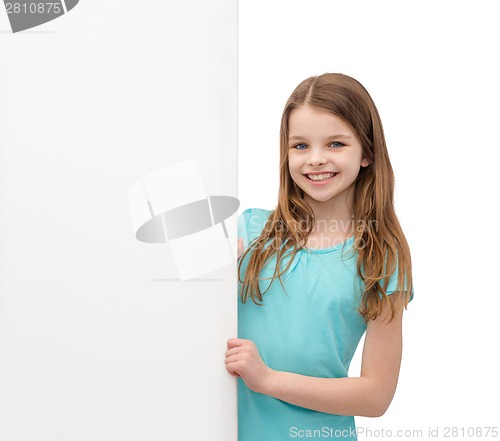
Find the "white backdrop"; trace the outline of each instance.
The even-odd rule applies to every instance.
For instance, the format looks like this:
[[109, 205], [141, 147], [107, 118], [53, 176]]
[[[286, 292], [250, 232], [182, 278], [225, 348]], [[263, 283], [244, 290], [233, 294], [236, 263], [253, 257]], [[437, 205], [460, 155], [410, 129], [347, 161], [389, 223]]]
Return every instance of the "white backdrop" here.
[[[390, 408], [381, 419], [356, 418], [359, 430], [392, 430], [392, 437], [434, 438], [437, 432], [440, 438], [472, 439], [479, 428], [500, 426], [497, 401], [499, 391], [497, 342], [500, 289], [496, 281], [500, 241], [496, 232], [500, 141], [498, 135], [500, 89], [499, 84], [498, 43], [500, 35], [496, 2], [434, 1], [404, 2], [392, 1], [272, 0], [240, 0], [239, 87], [239, 166], [238, 183], [241, 211], [249, 207], [274, 208], [277, 201], [280, 116], [287, 98], [298, 83], [309, 76], [330, 72], [341, 72], [357, 78], [370, 92], [380, 112], [386, 133], [390, 157], [396, 176], [396, 208], [412, 251], [415, 297], [404, 316], [404, 352], [398, 389]], [[350, 369], [350, 375], [359, 375], [362, 342]], [[384, 436], [382, 432], [360, 434], [360, 440]]]
[[[389, 411], [380, 419], [357, 418], [357, 427], [414, 430], [438, 429], [443, 438], [447, 427], [473, 428], [499, 425], [496, 402], [499, 364], [495, 353], [499, 289], [494, 282], [498, 264], [495, 202], [497, 198], [499, 70], [495, 61], [499, 36], [493, 0], [473, 4], [465, 1], [373, 2], [239, 0], [239, 148], [236, 168], [236, 113], [235, 108], [236, 2], [148, 2], [83, 0], [65, 16], [32, 31], [11, 35], [5, 13], [0, 13], [0, 440], [233, 439], [236, 433], [235, 382], [222, 368], [225, 339], [235, 335], [236, 322], [221, 320], [234, 314], [232, 268], [227, 268], [197, 284], [161, 281], [177, 277], [168, 247], [138, 243], [132, 236], [126, 191], [135, 180], [164, 165], [193, 156], [203, 158], [201, 171], [209, 194], [235, 194], [236, 170], [241, 211], [249, 207], [274, 208], [278, 181], [278, 133], [281, 110], [294, 87], [307, 76], [328, 71], [344, 72], [360, 80], [372, 94], [381, 114], [396, 175], [396, 197], [398, 213], [410, 243], [414, 264], [415, 298], [405, 314], [404, 354], [398, 390]], [[227, 100], [217, 109], [199, 107], [215, 100], [202, 81], [213, 81]], [[192, 362], [193, 344], [202, 351], [197, 359], [218, 380], [211, 382], [200, 376], [200, 365]], [[360, 353], [351, 365], [351, 376], [359, 373]], [[186, 316], [177, 312], [185, 306], [193, 314]], [[215, 409], [221, 410], [222, 419], [212, 419]], [[193, 121], [195, 109], [205, 116]], [[210, 29], [216, 40], [205, 38]], [[219, 117], [230, 121], [221, 127]], [[199, 307], [206, 300], [209, 310]]]
[[[171, 248], [165, 244], [151, 244], [137, 241], [130, 216], [128, 194], [130, 186], [148, 174], [177, 162], [196, 157], [206, 195], [237, 196], [237, 4], [233, 0], [165, 2], [149, 0], [82, 0], [72, 11], [56, 20], [24, 32], [12, 34], [2, 1], [0, 14], [0, 441], [97, 441], [237, 440], [237, 381], [225, 370], [226, 339], [237, 336], [236, 262], [205, 275], [181, 283]], [[194, 169], [162, 188], [165, 197], [182, 195], [197, 177]], [[236, 213], [225, 222], [236, 254]], [[204, 241], [198, 241], [189, 251], [196, 257], [206, 250]], [[226, 239], [220, 246], [227, 251]]]

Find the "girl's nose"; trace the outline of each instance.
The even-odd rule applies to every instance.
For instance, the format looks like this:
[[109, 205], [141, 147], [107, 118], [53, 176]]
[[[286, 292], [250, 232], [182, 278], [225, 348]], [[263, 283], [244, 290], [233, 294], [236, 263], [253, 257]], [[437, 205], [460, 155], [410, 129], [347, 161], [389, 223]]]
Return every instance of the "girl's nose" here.
[[311, 148], [310, 154], [308, 160], [308, 165], [313, 166], [319, 166], [325, 163], [327, 161], [326, 160], [322, 152], [323, 151], [319, 151], [312, 149]]

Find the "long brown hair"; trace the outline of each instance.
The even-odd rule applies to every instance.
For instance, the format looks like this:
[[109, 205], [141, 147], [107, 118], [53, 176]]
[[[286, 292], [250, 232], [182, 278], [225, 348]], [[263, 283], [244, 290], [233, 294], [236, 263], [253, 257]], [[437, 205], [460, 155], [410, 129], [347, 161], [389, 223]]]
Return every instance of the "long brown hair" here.
[[[239, 260], [238, 269], [238, 279], [242, 284], [242, 302], [246, 303], [249, 294], [256, 305], [262, 305], [263, 296], [261, 292], [258, 281], [261, 269], [275, 253], [277, 263], [272, 280], [278, 277], [282, 286], [281, 276], [287, 271], [295, 255], [306, 243], [314, 222], [314, 211], [303, 199], [304, 193], [294, 182], [288, 169], [288, 153], [289, 117], [293, 110], [306, 104], [332, 113], [350, 125], [360, 138], [364, 156], [369, 160], [369, 165], [361, 168], [354, 184], [354, 205], [352, 215], [356, 225], [370, 226], [376, 224], [376, 228], [355, 228], [353, 245], [358, 252], [357, 273], [364, 283], [365, 289], [361, 296], [358, 309], [365, 321], [373, 320], [381, 313], [384, 300], [390, 305], [391, 321], [394, 315], [395, 306], [386, 293], [390, 277], [398, 266], [398, 278], [396, 290], [400, 304], [407, 306], [413, 288], [410, 249], [394, 209], [394, 175], [387, 149], [382, 124], [377, 109], [369, 93], [357, 80], [339, 73], [326, 73], [322, 75], [309, 77], [297, 86], [286, 103], [282, 116], [280, 131], [280, 180], [277, 206], [271, 213], [259, 237], [251, 242]], [[281, 272], [277, 271], [282, 258], [287, 252], [291, 254], [288, 264]], [[242, 262], [252, 249], [243, 281], [240, 276]]]

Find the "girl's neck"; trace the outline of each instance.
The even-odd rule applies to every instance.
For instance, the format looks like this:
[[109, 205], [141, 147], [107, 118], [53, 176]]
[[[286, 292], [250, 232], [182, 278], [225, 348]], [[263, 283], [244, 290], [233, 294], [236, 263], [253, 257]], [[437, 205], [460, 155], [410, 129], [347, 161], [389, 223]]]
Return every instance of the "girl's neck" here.
[[353, 216], [348, 207], [353, 205], [353, 203], [347, 204], [346, 198], [338, 198], [324, 202], [318, 201], [308, 198], [307, 202], [313, 210], [315, 218], [312, 233], [317, 234], [328, 234], [331, 236], [341, 236], [349, 233], [353, 231], [353, 225], [354, 221]]

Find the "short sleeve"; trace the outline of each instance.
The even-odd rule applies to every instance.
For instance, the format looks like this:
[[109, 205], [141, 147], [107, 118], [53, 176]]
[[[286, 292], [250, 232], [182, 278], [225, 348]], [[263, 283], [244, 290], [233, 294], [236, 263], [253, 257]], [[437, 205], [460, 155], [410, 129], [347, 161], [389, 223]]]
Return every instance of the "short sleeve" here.
[[256, 239], [260, 236], [267, 221], [272, 211], [259, 208], [249, 208], [242, 213], [238, 218], [238, 237], [242, 237], [244, 242], [244, 248], [246, 249], [249, 243]]
[[[386, 291], [387, 295], [393, 294], [396, 291], [398, 279], [398, 273], [399, 265], [397, 261], [395, 270], [391, 276], [390, 275], [388, 286]], [[412, 286], [412, 289], [409, 301], [410, 303], [413, 299], [414, 295], [414, 289]], [[405, 274], [405, 276], [404, 287], [407, 288], [407, 278]]]

